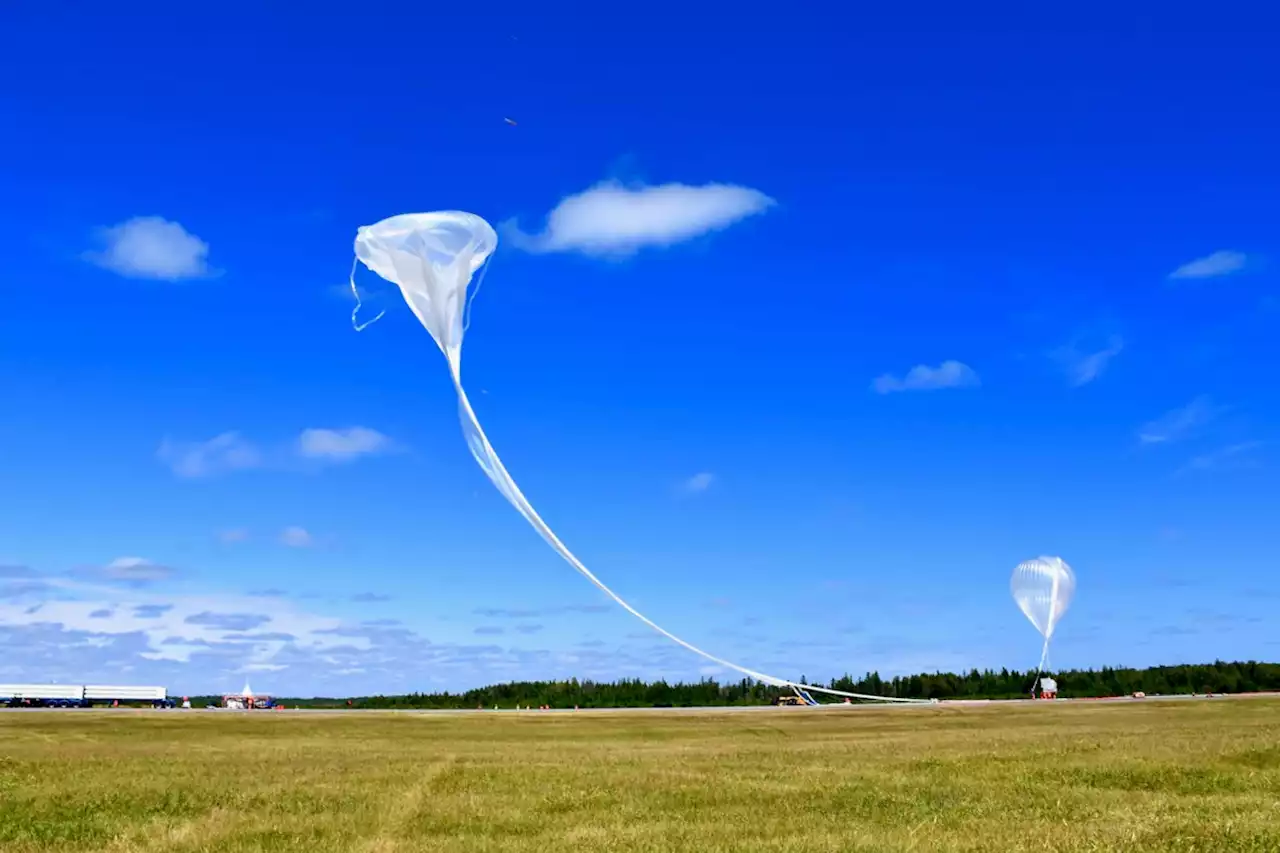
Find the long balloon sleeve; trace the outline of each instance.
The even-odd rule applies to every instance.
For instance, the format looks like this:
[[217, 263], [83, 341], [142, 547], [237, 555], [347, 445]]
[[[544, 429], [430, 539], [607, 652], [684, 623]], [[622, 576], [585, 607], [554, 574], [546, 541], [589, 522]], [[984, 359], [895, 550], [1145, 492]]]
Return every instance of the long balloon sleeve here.
[[464, 388], [456, 365], [451, 364], [458, 399], [461, 424], [469, 448], [477, 463], [499, 491], [557, 553], [576, 570], [625, 610], [652, 629], [690, 651], [717, 664], [768, 684], [791, 687], [844, 697], [890, 701], [916, 701], [868, 694], [853, 693], [810, 685], [804, 685], [747, 668], [714, 655], [688, 642], [660, 626], [633, 607], [604, 583], [576, 557], [539, 515], [510, 475], [485, 434], [477, 418]]
[[[398, 285], [412, 311], [434, 339], [446, 358], [457, 394], [462, 429], [472, 456], [497, 489], [563, 559], [622, 608], [656, 632], [705, 659], [767, 684], [849, 698], [913, 703], [921, 700], [858, 693], [802, 684], [744, 667], [705, 651], [666, 630], [634, 608], [591, 572], [569, 549], [540, 516], [516, 484], [489, 441], [470, 402], [461, 379], [461, 345], [465, 329], [466, 289], [473, 274], [483, 265], [496, 246], [496, 234], [484, 219], [469, 213], [446, 211], [397, 216], [360, 229], [356, 242], [356, 258], [384, 278]], [[352, 288], [358, 298], [353, 277]]]

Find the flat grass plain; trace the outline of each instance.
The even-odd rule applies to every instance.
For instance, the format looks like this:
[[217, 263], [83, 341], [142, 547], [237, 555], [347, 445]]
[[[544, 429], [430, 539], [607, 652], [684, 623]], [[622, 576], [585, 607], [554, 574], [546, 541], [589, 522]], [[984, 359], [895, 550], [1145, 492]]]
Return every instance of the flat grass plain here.
[[49, 851], [502, 851], [833, 851], [1280, 851], [1280, 699], [1169, 701], [835, 710], [794, 708], [735, 713], [611, 713], [422, 715], [368, 713], [0, 712], [0, 851]]

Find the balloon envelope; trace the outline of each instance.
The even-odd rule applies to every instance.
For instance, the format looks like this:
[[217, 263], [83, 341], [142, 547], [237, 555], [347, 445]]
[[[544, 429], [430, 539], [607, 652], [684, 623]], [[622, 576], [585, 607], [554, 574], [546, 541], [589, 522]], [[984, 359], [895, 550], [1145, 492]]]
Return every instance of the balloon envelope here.
[[1054, 629], [1069, 606], [1074, 595], [1076, 580], [1071, 567], [1059, 557], [1041, 557], [1021, 563], [1015, 567], [1011, 579], [1011, 590], [1016, 603], [1029, 620], [1046, 639], [1052, 636]]
[[472, 278], [497, 247], [498, 237], [492, 226], [478, 215], [460, 211], [434, 212], [396, 215], [357, 230], [354, 253], [360, 262], [384, 279], [397, 285], [412, 311], [448, 358], [456, 373], [463, 337], [467, 290]]

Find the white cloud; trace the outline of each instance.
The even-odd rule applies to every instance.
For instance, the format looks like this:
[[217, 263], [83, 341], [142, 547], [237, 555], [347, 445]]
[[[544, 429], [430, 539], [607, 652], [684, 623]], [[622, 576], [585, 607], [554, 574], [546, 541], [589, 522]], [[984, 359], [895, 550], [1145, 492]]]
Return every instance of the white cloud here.
[[339, 463], [349, 462], [360, 457], [395, 450], [395, 445], [388, 437], [368, 427], [355, 426], [341, 429], [305, 429], [292, 444], [278, 444], [262, 448], [236, 431], [228, 431], [206, 441], [177, 441], [166, 438], [157, 451], [158, 458], [169, 466], [176, 475], [185, 478], [201, 478], [237, 471], [269, 467], [276, 470], [306, 470], [298, 467], [299, 461]]
[[219, 541], [225, 544], [234, 544], [248, 541], [250, 534], [247, 529], [239, 528], [225, 530], [218, 533], [218, 537]]
[[258, 448], [243, 438], [238, 432], [230, 431], [221, 434], [205, 442], [175, 442], [165, 438], [157, 453], [158, 459], [170, 466], [175, 475], [186, 478], [201, 478], [221, 473], [258, 467], [263, 463], [263, 457]]
[[686, 479], [682, 484], [681, 490], [688, 494], [695, 494], [707, 491], [715, 482], [715, 475], [709, 472], [700, 472]]
[[84, 566], [75, 568], [67, 573], [69, 577], [76, 578], [91, 582], [101, 582], [111, 584], [122, 584], [136, 588], [143, 587], [172, 578], [178, 573], [171, 567], [159, 564], [145, 558], [133, 556], [118, 557], [105, 565]]
[[[320, 649], [368, 645], [357, 638], [343, 638], [330, 633], [341, 625], [341, 620], [304, 613], [285, 600], [271, 601], [271, 613], [260, 612], [265, 601], [243, 596], [189, 596], [167, 597], [143, 593], [121, 594], [120, 590], [51, 577], [46, 582], [58, 595], [40, 594], [41, 606], [32, 613], [23, 601], [0, 601], [0, 630], [40, 629], [53, 631], [55, 651], [74, 654], [78, 647], [126, 643], [131, 656], [154, 662], [186, 663], [221, 646], [228, 668], [241, 669], [256, 664], [266, 664], [288, 644]], [[76, 666], [63, 680], [77, 681], [93, 677], [93, 672]], [[23, 672], [23, 662], [0, 662], [0, 672]]]
[[1169, 275], [1169, 279], [1197, 279], [1217, 277], [1237, 272], [1245, 268], [1248, 260], [1244, 253], [1228, 250], [1218, 250], [1207, 256], [1189, 262], [1179, 267]]
[[977, 387], [980, 383], [978, 375], [967, 365], [955, 360], [948, 360], [943, 362], [936, 368], [921, 364], [913, 367], [902, 379], [887, 373], [873, 380], [872, 387], [877, 393], [884, 394], [902, 391], [933, 390], [948, 388]]
[[116, 580], [139, 582], [148, 582], [164, 580], [172, 576], [173, 571], [170, 567], [159, 565], [147, 559], [138, 557], [119, 557], [107, 564], [103, 569], [103, 574], [108, 578]]
[[516, 246], [532, 252], [576, 251], [592, 255], [627, 255], [645, 246], [668, 246], [725, 228], [745, 218], [762, 212], [775, 204], [774, 200], [757, 190], [740, 186], [721, 184], [694, 186], [676, 183], [629, 188], [615, 181], [605, 181], [583, 192], [564, 198], [548, 215], [545, 230], [539, 235], [523, 235], [512, 222], [503, 224]]
[[297, 548], [303, 548], [310, 547], [314, 541], [312, 536], [308, 531], [301, 527], [295, 526], [291, 526], [284, 529], [281, 533], [279, 538], [281, 543], [287, 546]]
[[337, 429], [309, 428], [303, 431], [298, 441], [297, 451], [302, 457], [342, 462], [384, 451], [390, 448], [390, 439], [378, 431], [366, 427], [356, 426], [351, 428]]
[[1050, 355], [1060, 366], [1067, 376], [1069, 384], [1073, 387], [1080, 387], [1097, 379], [1104, 371], [1109, 362], [1123, 350], [1124, 344], [1123, 339], [1118, 335], [1111, 335], [1104, 346], [1099, 349], [1082, 350], [1075, 341], [1053, 351]]
[[185, 279], [208, 277], [211, 273], [206, 258], [210, 246], [177, 223], [155, 216], [133, 218], [112, 227], [101, 229], [97, 236], [104, 245], [103, 250], [87, 253], [86, 258], [97, 265], [128, 277], [175, 281]]
[[1201, 395], [1183, 407], [1170, 411], [1143, 426], [1139, 431], [1139, 441], [1144, 444], [1170, 443], [1184, 439], [1225, 411], [1225, 407], [1215, 406], [1208, 396]]

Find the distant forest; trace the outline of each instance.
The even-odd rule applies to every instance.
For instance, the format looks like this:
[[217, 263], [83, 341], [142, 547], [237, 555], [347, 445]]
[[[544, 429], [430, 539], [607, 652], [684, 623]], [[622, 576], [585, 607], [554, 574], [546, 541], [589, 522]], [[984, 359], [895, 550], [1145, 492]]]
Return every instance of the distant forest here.
[[[641, 680], [623, 680], [607, 683], [572, 679], [565, 681], [512, 682], [455, 693], [417, 693], [408, 695], [302, 699], [277, 697], [277, 702], [292, 707], [347, 707], [369, 709], [464, 709], [545, 705], [560, 708], [769, 705], [777, 696], [792, 692], [748, 679], [724, 684], [709, 679], [693, 683], [646, 682]], [[1097, 670], [1073, 670], [1054, 673], [1062, 698], [1121, 696], [1141, 691], [1147, 694], [1232, 693], [1280, 690], [1280, 663], [1218, 662], [1210, 664], [1151, 667], [1147, 669], [1105, 668]], [[875, 671], [858, 680], [847, 675], [820, 686], [878, 696], [923, 699], [1004, 699], [1028, 697], [1035, 672], [974, 670], [966, 674], [938, 673], [883, 679]], [[833, 697], [814, 696], [821, 701], [833, 701]], [[194, 701], [212, 697], [192, 697]], [[810, 684], [803, 676], [798, 681]]]

